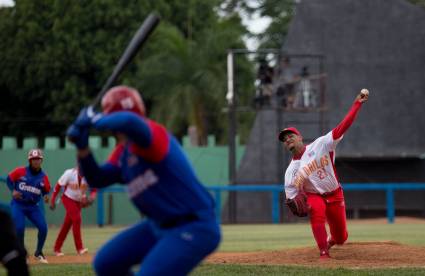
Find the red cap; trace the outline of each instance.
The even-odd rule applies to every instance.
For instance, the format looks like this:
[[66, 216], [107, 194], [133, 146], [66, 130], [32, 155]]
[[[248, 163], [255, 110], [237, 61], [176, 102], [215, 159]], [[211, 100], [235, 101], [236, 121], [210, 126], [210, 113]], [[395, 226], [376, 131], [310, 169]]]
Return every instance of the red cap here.
[[43, 153], [41, 149], [31, 149], [28, 153], [28, 160], [35, 159], [43, 159]]
[[290, 127], [283, 129], [279, 134], [279, 140], [283, 142], [284, 141], [283, 139], [285, 134], [289, 132], [293, 133], [297, 135], [301, 136], [301, 133], [294, 127]]

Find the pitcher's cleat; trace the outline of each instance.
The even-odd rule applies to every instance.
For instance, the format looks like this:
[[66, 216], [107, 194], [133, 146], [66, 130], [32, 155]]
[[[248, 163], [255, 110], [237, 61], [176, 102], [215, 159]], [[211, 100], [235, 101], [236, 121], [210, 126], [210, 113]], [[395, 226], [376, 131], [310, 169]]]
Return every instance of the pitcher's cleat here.
[[326, 260], [331, 259], [331, 258], [328, 251], [323, 250], [322, 252], [321, 250], [320, 256], [320, 260]]

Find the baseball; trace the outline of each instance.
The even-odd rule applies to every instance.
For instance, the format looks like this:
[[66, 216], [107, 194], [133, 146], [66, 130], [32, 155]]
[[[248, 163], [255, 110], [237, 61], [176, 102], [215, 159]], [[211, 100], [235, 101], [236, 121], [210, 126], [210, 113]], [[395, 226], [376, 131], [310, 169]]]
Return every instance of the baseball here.
[[364, 89], [366, 88], [362, 89], [360, 93], [365, 95], [369, 95], [369, 93], [368, 89]]

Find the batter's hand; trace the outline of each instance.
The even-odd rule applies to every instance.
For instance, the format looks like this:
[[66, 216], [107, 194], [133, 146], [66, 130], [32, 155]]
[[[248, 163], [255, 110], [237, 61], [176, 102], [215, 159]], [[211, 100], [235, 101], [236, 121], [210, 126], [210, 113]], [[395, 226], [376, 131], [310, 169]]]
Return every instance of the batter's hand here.
[[48, 203], [49, 202], [49, 198], [48, 195], [44, 195], [44, 197], [43, 198], [45, 203]]
[[74, 123], [74, 125], [76, 125], [80, 127], [89, 127], [92, 125], [93, 121], [97, 120], [100, 115], [101, 117], [101, 113], [97, 113], [92, 106], [88, 106], [90, 107], [86, 107], [81, 110], [77, 118]]
[[67, 136], [69, 141], [75, 144], [75, 146], [79, 149], [84, 149], [88, 148], [89, 138], [89, 129], [86, 127], [80, 127], [76, 124], [72, 124], [67, 130]]
[[16, 199], [22, 199], [22, 193], [16, 190], [13, 190], [12, 195], [13, 198]]

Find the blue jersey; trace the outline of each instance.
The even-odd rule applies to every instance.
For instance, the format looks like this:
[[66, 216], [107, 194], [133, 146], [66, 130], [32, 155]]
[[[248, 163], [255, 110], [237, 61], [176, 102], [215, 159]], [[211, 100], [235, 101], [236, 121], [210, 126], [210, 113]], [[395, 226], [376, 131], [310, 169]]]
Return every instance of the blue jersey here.
[[109, 130], [127, 134], [130, 140], [123, 144], [118, 144], [107, 161], [103, 166], [98, 167], [91, 155], [84, 159], [80, 160], [83, 172], [89, 184], [95, 187], [103, 187], [117, 182], [125, 184], [130, 198], [139, 211], [159, 223], [170, 221], [176, 217], [181, 217], [201, 211], [213, 210], [214, 204], [212, 197], [202, 185], [196, 176], [193, 169], [175, 138], [170, 134], [166, 130], [162, 125], [127, 111], [122, 111], [107, 115], [95, 122], [94, 127], [101, 130]]
[[33, 204], [37, 204], [40, 200], [42, 196], [49, 193], [50, 189], [50, 183], [47, 175], [41, 170], [35, 174], [30, 170], [29, 166], [25, 167], [19, 167], [15, 169], [8, 175], [7, 180], [7, 184], [9, 189], [19, 191], [22, 195], [22, 199], [12, 199], [15, 201], [20, 203]]

